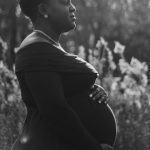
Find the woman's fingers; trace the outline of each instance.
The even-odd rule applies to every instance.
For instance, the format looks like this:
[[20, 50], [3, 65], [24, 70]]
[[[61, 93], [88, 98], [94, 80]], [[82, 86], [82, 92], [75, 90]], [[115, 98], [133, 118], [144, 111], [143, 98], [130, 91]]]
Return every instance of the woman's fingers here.
[[103, 95], [99, 92], [94, 95], [93, 96], [93, 100], [99, 101], [98, 100], [103, 98]]
[[102, 91], [98, 88], [100, 87], [95, 86], [93, 89], [92, 94], [93, 96], [99, 93], [100, 92]]
[[107, 104], [109, 100], [108, 96], [105, 94], [101, 95], [100, 93], [98, 94], [93, 97], [93, 100], [100, 102], [99, 103], [103, 102]]
[[103, 102], [107, 104], [109, 101], [109, 100], [108, 96], [103, 96], [103, 97], [99, 99], [99, 103]]
[[93, 90], [91, 94], [90, 93], [90, 97], [94, 100], [99, 102], [99, 103], [103, 102], [107, 104], [109, 100], [108, 95], [104, 89], [103, 87], [102, 89], [102, 87], [98, 85], [94, 85], [93, 89], [91, 90]]
[[102, 87], [96, 84], [92, 87], [92, 92], [91, 93], [93, 96], [99, 93], [100, 92], [106, 91], [102, 88]]

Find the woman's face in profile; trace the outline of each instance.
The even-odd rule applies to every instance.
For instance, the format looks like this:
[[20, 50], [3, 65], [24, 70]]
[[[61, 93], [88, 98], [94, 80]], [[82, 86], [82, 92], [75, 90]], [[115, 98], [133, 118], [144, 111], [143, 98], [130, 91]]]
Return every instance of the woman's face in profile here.
[[71, 0], [49, 0], [48, 7], [48, 13], [49, 17], [48, 19], [50, 20], [48, 20], [50, 24], [54, 27], [56, 31], [61, 33], [65, 32], [69, 32], [68, 31], [75, 28], [76, 26], [76, 21], [75, 23], [76, 19], [75, 14], [76, 9], [74, 5], [72, 4]]

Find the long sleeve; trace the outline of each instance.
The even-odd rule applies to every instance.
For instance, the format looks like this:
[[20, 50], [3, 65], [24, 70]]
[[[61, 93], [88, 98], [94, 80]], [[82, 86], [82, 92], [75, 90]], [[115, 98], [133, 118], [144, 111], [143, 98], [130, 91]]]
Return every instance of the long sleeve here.
[[102, 149], [99, 143], [91, 136], [83, 125], [76, 113], [70, 108], [65, 99], [60, 75], [56, 73], [52, 72], [25, 72], [24, 75], [25, 81], [28, 88], [36, 104], [37, 108], [42, 116], [46, 116], [44, 117], [51, 121], [50, 122], [49, 125], [53, 127], [54, 131], [58, 137], [60, 139], [61, 139], [62, 143], [68, 145], [76, 150], [102, 150]]

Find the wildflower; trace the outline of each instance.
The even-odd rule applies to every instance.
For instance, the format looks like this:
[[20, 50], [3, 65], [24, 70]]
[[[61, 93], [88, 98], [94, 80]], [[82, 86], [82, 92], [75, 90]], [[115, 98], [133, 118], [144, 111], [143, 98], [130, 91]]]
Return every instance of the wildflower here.
[[135, 58], [133, 56], [130, 63], [132, 67], [137, 68], [142, 68], [143, 67], [141, 62]]
[[124, 59], [120, 59], [119, 61], [119, 65], [121, 73], [128, 73], [131, 67], [130, 66]]
[[75, 42], [73, 40], [69, 40], [67, 43], [67, 47], [70, 49], [70, 53], [74, 53], [75, 51]]
[[92, 46], [94, 45], [95, 37], [95, 35], [94, 34], [90, 34], [89, 41], [89, 45]]
[[114, 53], [123, 54], [125, 50], [125, 46], [116, 41], [115, 40], [115, 44]]
[[114, 91], [119, 88], [118, 83], [119, 81], [120, 83], [121, 78], [120, 77], [117, 77], [113, 78], [113, 81], [111, 86], [111, 90]]
[[142, 105], [139, 100], [136, 100], [135, 102], [136, 106], [140, 109], [142, 108]]
[[90, 55], [92, 55], [92, 49], [88, 49], [89, 56]]
[[113, 56], [111, 51], [109, 50], [107, 50], [108, 54], [108, 60], [111, 61], [113, 60]]
[[0, 43], [3, 49], [3, 50], [7, 50], [8, 48], [8, 46], [6, 42], [5, 43], [1, 37], [0, 38]]
[[82, 25], [78, 25], [77, 28], [78, 31], [82, 31], [83, 30], [83, 26]]
[[124, 78], [123, 82], [121, 83], [123, 83], [127, 86], [123, 88], [130, 87], [130, 88], [134, 87], [135, 84], [136, 86], [136, 81], [130, 76], [129, 75], [125, 75]]
[[108, 44], [103, 37], [100, 37], [100, 40], [102, 44], [103, 45], [107, 47]]
[[142, 76], [141, 82], [144, 87], [146, 87], [148, 83], [148, 78], [146, 74], [142, 74], [141, 76]]
[[92, 64], [93, 60], [93, 57], [91, 52], [88, 57], [88, 61]]
[[148, 66], [144, 63], [146, 62], [141, 63], [140, 61], [133, 57], [132, 58], [130, 64], [132, 68], [132, 72], [136, 73], [137, 74], [141, 74], [141, 72], [147, 72], [148, 70]]
[[108, 43], [105, 41], [103, 37], [100, 37], [100, 41], [99, 39], [96, 45], [97, 48], [101, 48], [102, 46], [107, 47]]
[[95, 49], [93, 52], [94, 57], [95, 56], [98, 56], [99, 54], [98, 50]]
[[13, 94], [9, 94], [8, 96], [8, 100], [9, 102], [13, 102], [14, 100], [14, 95]]
[[1, 70], [4, 66], [3, 62], [1, 60], [0, 62], [0, 68]]
[[100, 40], [99, 39], [96, 45], [96, 48], [101, 48], [102, 45]]
[[84, 46], [80, 46], [78, 47], [79, 51], [78, 56], [83, 59], [87, 58], [86, 57], [85, 49]]
[[115, 70], [117, 68], [116, 64], [112, 61], [110, 64], [110, 68], [113, 70]]

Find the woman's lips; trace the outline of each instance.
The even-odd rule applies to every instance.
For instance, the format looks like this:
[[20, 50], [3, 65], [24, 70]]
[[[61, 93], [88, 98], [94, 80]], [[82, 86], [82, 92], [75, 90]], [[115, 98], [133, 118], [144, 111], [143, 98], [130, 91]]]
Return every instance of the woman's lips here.
[[74, 15], [69, 16], [71, 17], [74, 22], [76, 20], [76, 16]]

